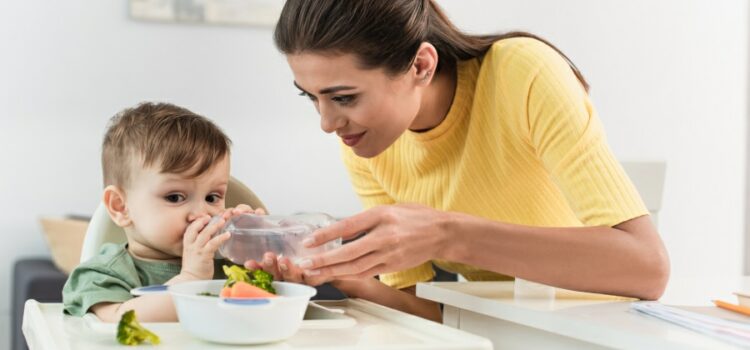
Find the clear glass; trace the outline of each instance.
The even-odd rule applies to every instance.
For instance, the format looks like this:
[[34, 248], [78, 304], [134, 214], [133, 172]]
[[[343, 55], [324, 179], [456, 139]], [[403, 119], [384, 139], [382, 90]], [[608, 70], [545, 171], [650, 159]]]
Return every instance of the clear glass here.
[[231, 218], [220, 232], [230, 232], [231, 236], [218, 250], [219, 255], [237, 264], [243, 264], [248, 260], [254, 260], [260, 262], [265, 252], [272, 252], [279, 256], [289, 257], [293, 263], [297, 263], [300, 259], [334, 249], [341, 246], [341, 239], [334, 240], [314, 248], [305, 248], [301, 242], [316, 230], [334, 223], [335, 219], [329, 215], [322, 213], [304, 213], [287, 216], [279, 216], [244, 214]]

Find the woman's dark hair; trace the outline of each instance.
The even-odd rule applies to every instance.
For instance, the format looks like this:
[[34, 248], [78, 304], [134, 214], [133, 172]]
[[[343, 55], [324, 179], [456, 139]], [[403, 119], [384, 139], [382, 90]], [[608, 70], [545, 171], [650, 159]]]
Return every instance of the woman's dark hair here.
[[421, 43], [429, 42], [436, 48], [439, 56], [437, 71], [446, 65], [454, 66], [458, 61], [483, 56], [496, 41], [516, 37], [527, 37], [541, 41], [553, 48], [565, 59], [586, 90], [589, 86], [576, 66], [556, 47], [538, 36], [524, 32], [512, 32], [495, 35], [468, 35], [457, 29], [438, 5], [431, 0], [287, 0], [275, 29], [274, 40], [279, 50], [285, 54], [292, 54], [304, 52], [335, 52], [356, 54], [364, 68], [383, 68], [388, 72], [394, 74], [406, 71], [411, 65]]

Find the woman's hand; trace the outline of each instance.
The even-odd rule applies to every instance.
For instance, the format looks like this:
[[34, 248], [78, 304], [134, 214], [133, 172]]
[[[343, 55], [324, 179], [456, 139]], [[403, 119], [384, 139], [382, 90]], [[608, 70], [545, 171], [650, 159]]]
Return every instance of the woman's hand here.
[[308, 247], [314, 247], [337, 238], [352, 239], [366, 232], [364, 236], [337, 249], [301, 261], [298, 266], [305, 270], [304, 275], [308, 278], [312, 277], [323, 280], [338, 279], [359, 279], [368, 278], [383, 273], [399, 271], [416, 266], [429, 260], [442, 257], [444, 248], [448, 244], [450, 235], [446, 227], [451, 214], [420, 205], [406, 204], [376, 207], [318, 230], [310, 237], [310, 242], [306, 242]]
[[329, 281], [331, 279], [326, 279], [319, 276], [306, 276], [303, 270], [291, 262], [289, 258], [282, 256], [277, 256], [272, 252], [265, 252], [262, 262], [258, 262], [254, 260], [248, 260], [244, 265], [247, 269], [252, 270], [261, 269], [273, 275], [275, 281], [283, 281], [306, 284], [312, 286], [317, 286]]

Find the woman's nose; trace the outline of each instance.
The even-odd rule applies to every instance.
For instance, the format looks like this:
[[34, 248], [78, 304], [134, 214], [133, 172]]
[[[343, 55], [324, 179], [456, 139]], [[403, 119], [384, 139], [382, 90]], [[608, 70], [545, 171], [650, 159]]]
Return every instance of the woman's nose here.
[[337, 116], [333, 113], [329, 114], [325, 114], [322, 109], [320, 114], [321, 118], [321, 128], [324, 132], [329, 133], [333, 133], [338, 129], [346, 125], [346, 119], [343, 117]]

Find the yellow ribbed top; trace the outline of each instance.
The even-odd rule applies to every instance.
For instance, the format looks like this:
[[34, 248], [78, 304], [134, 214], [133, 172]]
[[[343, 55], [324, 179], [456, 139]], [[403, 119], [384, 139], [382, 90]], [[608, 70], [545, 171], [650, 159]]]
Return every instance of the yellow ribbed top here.
[[[356, 192], [366, 208], [391, 203], [420, 203], [440, 210], [460, 212], [503, 222], [544, 227], [612, 226], [648, 213], [636, 190], [609, 148], [600, 122], [586, 92], [565, 60], [554, 50], [540, 41], [528, 38], [513, 38], [496, 42], [483, 58], [459, 62], [457, 69], [457, 88], [447, 117], [434, 129], [419, 133], [407, 131], [391, 146], [378, 156], [369, 159], [357, 157], [349, 147], [343, 146], [343, 157]], [[401, 288], [432, 279], [435, 274], [429, 261], [404, 271], [380, 275], [381, 281], [396, 288]], [[440, 268], [463, 275], [469, 280], [501, 280], [509, 277], [462, 264], [444, 261], [433, 261]], [[461, 232], [455, 232], [455, 240], [461, 240]]]

